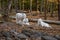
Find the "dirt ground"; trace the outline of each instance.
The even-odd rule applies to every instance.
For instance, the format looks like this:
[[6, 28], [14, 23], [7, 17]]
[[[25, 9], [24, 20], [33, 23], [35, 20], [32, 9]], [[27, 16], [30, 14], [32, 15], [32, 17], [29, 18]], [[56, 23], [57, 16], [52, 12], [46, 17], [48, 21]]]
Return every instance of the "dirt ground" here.
[[[28, 29], [40, 31], [47, 33], [50, 35], [60, 35], [60, 25], [53, 24], [49, 24], [54, 28], [45, 28], [37, 25], [37, 23], [30, 22], [31, 25], [29, 26], [21, 26], [15, 23], [17, 22], [15, 20], [11, 20], [13, 21], [11, 22], [0, 23], [0, 31], [3, 30], [8, 31], [12, 29], [15, 29], [19, 32], [21, 32], [22, 29]], [[31, 16], [28, 12], [27, 14], [27, 18], [38, 18], [36, 19], [40, 18], [44, 19], [44, 15], [43, 14], [39, 14], [37, 15], [36, 13], [32, 15]], [[57, 21], [58, 19], [57, 14], [58, 13], [54, 14], [54, 17], [50, 17], [50, 14], [47, 14], [47, 20], [52, 20]]]
[[18, 32], [20, 32], [24, 29], [36, 30], [42, 32], [46, 33], [50, 35], [60, 35], [60, 25], [55, 25], [49, 24], [54, 28], [46, 28], [39, 26], [34, 23], [33, 25], [27, 26], [21, 26], [17, 24], [14, 22], [4, 22], [6, 23], [1, 23], [0, 26], [0, 31], [5, 30], [3, 31], [8, 31], [14, 29]]

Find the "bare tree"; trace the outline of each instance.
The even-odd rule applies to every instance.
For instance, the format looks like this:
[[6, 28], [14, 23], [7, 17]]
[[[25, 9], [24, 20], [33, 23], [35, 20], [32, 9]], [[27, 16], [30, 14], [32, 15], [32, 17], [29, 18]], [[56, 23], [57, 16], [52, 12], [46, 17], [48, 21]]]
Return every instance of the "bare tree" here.
[[5, 0], [2, 0], [2, 4], [1, 2], [2, 6], [1, 4], [4, 14], [3, 12], [3, 17], [4, 21], [8, 21], [9, 16], [9, 12], [11, 8], [12, 0], [7, 0], [7, 2], [5, 6], [3, 1]]
[[51, 6], [51, 17], [53, 17], [53, 7], [54, 5], [52, 1]]
[[37, 15], [38, 13], [39, 2], [40, 1], [36, 0], [37, 4], [36, 2], [37, 7], [36, 11], [37, 9]]
[[[2, 12], [3, 18], [4, 21], [8, 21], [9, 15], [8, 15], [11, 8], [12, 0], [5, 0], [7, 1], [1, 0], [1, 6], [2, 10], [3, 14]], [[5, 2], [7, 3], [4, 3]]]
[[24, 9], [24, 0], [23, 1], [23, 11]]
[[58, 0], [58, 19], [60, 22], [60, 0]]
[[44, 13], [45, 11], [44, 15], [44, 19], [47, 19], [47, 14], [46, 16], [47, 10], [47, 0], [45, 0], [44, 3], [45, 4], [44, 7]]
[[19, 0], [20, 2], [19, 6], [20, 4], [20, 11], [21, 9], [21, 0]]
[[44, 2], [43, 4], [44, 0], [41, 1], [40, 13], [41, 14], [42, 14], [43, 8]]
[[30, 12], [32, 15], [32, 0], [30, 0]]

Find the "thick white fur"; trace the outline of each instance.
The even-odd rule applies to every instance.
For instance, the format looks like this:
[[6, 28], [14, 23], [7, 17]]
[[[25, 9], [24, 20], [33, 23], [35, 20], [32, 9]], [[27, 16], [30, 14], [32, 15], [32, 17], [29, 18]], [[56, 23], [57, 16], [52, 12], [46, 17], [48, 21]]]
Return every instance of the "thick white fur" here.
[[23, 20], [23, 24], [26, 25], [30, 25], [29, 22], [28, 18], [24, 18]]
[[26, 19], [26, 14], [24, 13], [17, 13], [16, 16], [16, 23], [19, 24], [19, 20], [21, 22], [25, 17]]
[[38, 25], [41, 25], [43, 27], [50, 27], [51, 29], [51, 27], [48, 23], [42, 22], [44, 21], [40, 18], [39, 20], [38, 18]]

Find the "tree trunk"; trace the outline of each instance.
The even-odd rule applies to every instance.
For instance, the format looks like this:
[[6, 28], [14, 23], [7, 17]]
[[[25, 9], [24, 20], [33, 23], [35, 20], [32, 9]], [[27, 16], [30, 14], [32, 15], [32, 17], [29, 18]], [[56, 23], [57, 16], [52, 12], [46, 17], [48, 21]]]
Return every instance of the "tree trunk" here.
[[58, 0], [58, 19], [60, 22], [60, 0]]
[[[59, 24], [60, 26], [60, 21], [56, 21], [48, 20], [42, 20], [45, 22], [52, 24]], [[29, 19], [30, 22], [37, 22], [39, 20], [37, 19]]]
[[[4, 13], [3, 14], [3, 19], [4, 21], [8, 21], [9, 15], [8, 16], [11, 6], [12, 0], [8, 0], [5, 6], [3, 2], [3, 5], [2, 8]], [[4, 2], [3, 1], [5, 0], [1, 1]]]
[[18, 0], [14, 0], [15, 11], [17, 14], [18, 10]]
[[37, 2], [37, 15], [38, 13], [39, 2], [40, 1], [36, 0]]
[[[60, 26], [60, 21], [56, 21], [48, 20], [43, 20], [43, 22], [45, 22], [53, 24], [59, 24]], [[29, 21], [30, 22], [37, 22], [39, 20], [37, 19], [30, 18]], [[9, 16], [10, 18], [15, 19], [17, 18], [14, 16]]]
[[21, 0], [19, 0], [20, 4], [19, 2], [20, 8], [21, 11]]
[[32, 15], [32, 0], [30, 0], [30, 12]]
[[43, 1], [45, 2], [44, 11], [45, 12], [44, 15], [44, 19], [47, 19], [47, 14], [46, 16], [47, 10], [47, 0]]
[[51, 17], [53, 17], [53, 8], [54, 4], [52, 2], [51, 4]]
[[23, 1], [23, 12], [24, 10], [24, 0]]
[[41, 15], [43, 11], [43, 7], [44, 3], [43, 4], [44, 0], [41, 1], [40, 13]]

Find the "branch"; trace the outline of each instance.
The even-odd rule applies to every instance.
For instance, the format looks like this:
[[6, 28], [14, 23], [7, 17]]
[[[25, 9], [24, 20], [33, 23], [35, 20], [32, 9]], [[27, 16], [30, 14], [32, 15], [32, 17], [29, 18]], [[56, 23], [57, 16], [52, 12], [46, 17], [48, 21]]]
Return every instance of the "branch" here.
[[[60, 21], [56, 21], [48, 20], [43, 20], [44, 22], [52, 24], [60, 24]], [[30, 22], [37, 22], [38, 19], [29, 19]]]
[[[48, 20], [43, 20], [44, 22], [52, 24], [59, 24], [60, 26], [60, 21], [56, 21]], [[37, 22], [38, 19], [29, 19], [29, 22]], [[9, 16], [10, 18], [15, 19], [17, 18], [14, 16]]]

